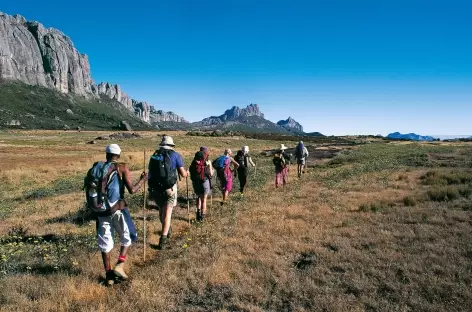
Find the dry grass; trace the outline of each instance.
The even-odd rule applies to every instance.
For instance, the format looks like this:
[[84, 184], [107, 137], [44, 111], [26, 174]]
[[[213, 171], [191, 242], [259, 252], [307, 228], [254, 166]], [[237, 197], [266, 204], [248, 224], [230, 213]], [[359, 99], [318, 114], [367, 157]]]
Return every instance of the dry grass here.
[[[8, 286], [0, 289], [0, 311], [129, 311], [415, 311], [468, 311], [472, 303], [472, 278], [470, 262], [472, 258], [470, 188], [468, 156], [472, 154], [470, 145], [386, 144], [378, 143], [360, 147], [328, 163], [320, 162], [299, 180], [292, 175], [286, 189], [274, 189], [273, 172], [269, 159], [258, 158], [258, 174], [251, 176], [249, 189], [243, 199], [233, 193], [231, 205], [219, 207], [219, 196], [215, 196], [208, 221], [188, 228], [186, 207], [175, 210], [174, 223], [176, 235], [170, 249], [161, 252], [147, 248], [147, 262], [142, 261], [142, 237], [133, 248], [128, 263], [131, 280], [108, 289], [101, 285], [102, 268], [99, 255], [95, 253], [94, 224], [81, 219], [82, 193], [74, 188], [76, 182], [94, 160], [100, 159], [106, 141], [97, 146], [83, 144], [100, 133], [64, 133], [37, 131], [38, 132], [0, 133], [0, 153], [9, 156], [9, 167], [0, 176], [7, 192], [1, 193], [2, 207], [12, 210], [3, 215], [0, 225], [0, 251], [8, 261], [0, 259], [1, 283]], [[214, 157], [226, 147], [237, 149], [244, 141], [239, 138], [194, 138], [180, 133], [172, 133], [187, 162], [199, 145], [208, 145]], [[123, 159], [129, 163], [136, 178], [142, 165], [142, 148], [152, 152], [159, 139], [155, 132], [145, 132], [142, 139], [119, 142], [124, 152]], [[148, 211], [149, 243], [156, 243], [160, 229], [155, 211]], [[446, 201], [436, 201], [429, 195], [438, 188], [453, 188], [459, 195]], [[133, 215], [141, 234], [141, 193], [131, 197]], [[249, 145], [254, 152], [277, 146], [280, 142], [252, 140]], [[20, 151], [29, 151], [38, 157], [38, 168], [22, 155]], [[47, 162], [48, 153], [53, 156], [54, 166]], [[56, 166], [56, 159], [68, 165]], [[179, 189], [186, 190], [183, 180]]]

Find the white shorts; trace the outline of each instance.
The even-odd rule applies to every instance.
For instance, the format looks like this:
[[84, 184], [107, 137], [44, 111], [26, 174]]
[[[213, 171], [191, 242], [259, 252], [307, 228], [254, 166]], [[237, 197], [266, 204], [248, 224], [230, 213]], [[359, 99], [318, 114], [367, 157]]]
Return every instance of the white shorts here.
[[130, 235], [130, 230], [121, 211], [117, 210], [113, 215], [104, 217], [98, 217], [97, 233], [98, 245], [100, 251], [106, 253], [110, 252], [114, 246], [114, 237], [115, 231], [119, 234], [121, 246], [130, 246], [132, 242]]

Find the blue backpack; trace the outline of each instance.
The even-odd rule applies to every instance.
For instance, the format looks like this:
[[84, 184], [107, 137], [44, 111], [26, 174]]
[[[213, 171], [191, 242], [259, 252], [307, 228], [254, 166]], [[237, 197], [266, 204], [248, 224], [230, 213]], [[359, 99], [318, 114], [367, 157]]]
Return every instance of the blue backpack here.
[[225, 163], [227, 156], [225, 155], [221, 155], [215, 160], [214, 160], [212, 164], [215, 169], [219, 171], [221, 169], [225, 167]]

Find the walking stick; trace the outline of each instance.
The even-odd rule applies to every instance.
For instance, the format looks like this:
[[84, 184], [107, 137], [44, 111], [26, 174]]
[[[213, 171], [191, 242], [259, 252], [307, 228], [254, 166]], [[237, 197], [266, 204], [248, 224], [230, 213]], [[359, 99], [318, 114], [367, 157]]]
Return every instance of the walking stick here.
[[[143, 194], [144, 192], [143, 203], [143, 261], [145, 261], [146, 257], [146, 178], [144, 181], [144, 187]], [[146, 151], [144, 148], [144, 159], [143, 164], [144, 170], [142, 171], [146, 172]]]
[[187, 175], [186, 179], [186, 183], [187, 195], [187, 204], [188, 216], [188, 220], [189, 226], [191, 225], [190, 218], [190, 211], [189, 194], [188, 177]]

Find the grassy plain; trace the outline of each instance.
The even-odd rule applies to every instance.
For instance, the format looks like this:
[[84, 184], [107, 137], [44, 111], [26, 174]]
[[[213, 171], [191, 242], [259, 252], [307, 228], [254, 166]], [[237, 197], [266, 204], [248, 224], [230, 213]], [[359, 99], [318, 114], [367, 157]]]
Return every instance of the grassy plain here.
[[[143, 262], [142, 219], [142, 193], [131, 196], [131, 210], [141, 237], [131, 251], [127, 267], [131, 280], [107, 289], [102, 285], [103, 269], [96, 248], [94, 224], [82, 214], [83, 196], [81, 189], [83, 175], [93, 162], [104, 157], [103, 148], [111, 141], [100, 141], [92, 146], [84, 143], [107, 132], [10, 131], [0, 133], [0, 156], [2, 163], [0, 176], [0, 285], [0, 311], [298, 311], [469, 311], [472, 304], [472, 218], [472, 145], [468, 143], [441, 143], [377, 142], [352, 146], [331, 160], [318, 160], [299, 181], [291, 169], [288, 187], [275, 189], [271, 159], [259, 155], [260, 151], [277, 147], [281, 142], [292, 147], [294, 142], [246, 139], [237, 137], [192, 137], [176, 131], [172, 135], [188, 166], [193, 153], [202, 145], [209, 146], [211, 155], [215, 158], [226, 146], [236, 150], [242, 145], [249, 145], [258, 165], [257, 172], [251, 172], [249, 188], [243, 199], [234, 192], [229, 206], [219, 207], [220, 194], [215, 192], [207, 223], [189, 226], [185, 200], [174, 212], [175, 237], [169, 250], [157, 251], [147, 247], [147, 259]], [[162, 133], [141, 131], [142, 138], [117, 142], [123, 149], [123, 160], [129, 164], [136, 179], [143, 167], [143, 148], [150, 156]], [[155, 211], [148, 209], [148, 243], [157, 244], [160, 228]], [[179, 184], [180, 195], [185, 197], [185, 181]]]

